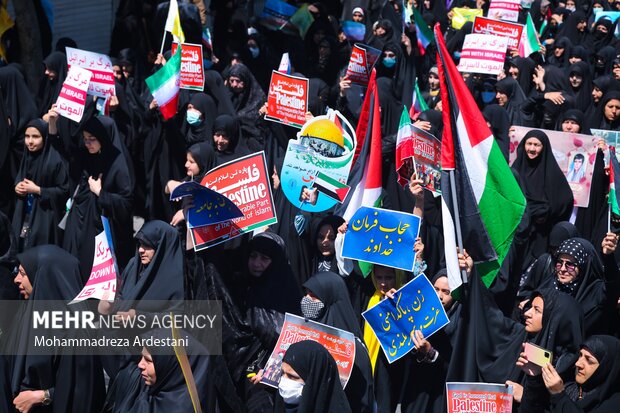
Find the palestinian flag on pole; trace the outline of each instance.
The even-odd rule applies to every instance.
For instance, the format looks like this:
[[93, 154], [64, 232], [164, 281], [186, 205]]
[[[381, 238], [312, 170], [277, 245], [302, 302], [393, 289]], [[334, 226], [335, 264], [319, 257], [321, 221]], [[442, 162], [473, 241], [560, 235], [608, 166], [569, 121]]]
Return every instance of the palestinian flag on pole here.
[[407, 185], [413, 172], [413, 164], [414, 148], [413, 135], [411, 127], [411, 120], [405, 106], [400, 119], [400, 120], [396, 144], [396, 171], [398, 175], [398, 183], [402, 186]]
[[616, 184], [616, 176], [620, 177], [620, 165], [617, 159], [616, 154], [615, 147], [610, 147], [610, 166], [609, 171], [610, 180], [609, 199], [609, 203], [611, 211], [614, 215], [620, 216], [620, 190], [617, 186], [620, 182]]
[[456, 253], [457, 239], [474, 259], [478, 273], [487, 286], [492, 283], [511, 245], [514, 234], [525, 210], [526, 200], [499, 147], [447, 50], [440, 28], [435, 25], [435, 36], [438, 47], [437, 59], [443, 108], [442, 169], [442, 215], [444, 232], [446, 263], [451, 291], [457, 289], [463, 282], [459, 269]]
[[382, 176], [381, 129], [378, 94], [376, 82], [376, 72], [373, 68], [369, 82], [367, 91], [362, 108], [356, 131], [358, 142], [357, 148], [348, 182], [348, 186], [355, 189], [346, 198], [344, 203], [336, 208], [335, 214], [341, 216], [348, 222], [361, 206], [379, 207], [382, 189]]
[[349, 192], [350, 187], [344, 184], [333, 178], [326, 175], [319, 171], [313, 182], [312, 186], [318, 189], [318, 191], [339, 202], [342, 203], [345, 199]]
[[163, 116], [167, 120], [174, 116], [177, 112], [178, 99], [180, 88], [179, 84], [180, 80], [181, 54], [182, 44], [179, 44], [177, 51], [165, 65], [151, 76], [145, 80], [148, 88], [156, 101]]
[[539, 39], [533, 21], [529, 12], [528, 11], [527, 16], [526, 24], [522, 33], [518, 52], [521, 57], [527, 57], [536, 52], [540, 51], [541, 47]]

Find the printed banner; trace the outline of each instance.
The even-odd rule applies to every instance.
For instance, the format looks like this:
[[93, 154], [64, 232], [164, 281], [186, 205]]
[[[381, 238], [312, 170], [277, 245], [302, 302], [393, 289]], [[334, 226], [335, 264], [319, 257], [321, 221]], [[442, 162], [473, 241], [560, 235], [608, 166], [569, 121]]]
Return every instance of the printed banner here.
[[296, 207], [304, 211], [315, 212], [324, 211], [345, 200], [350, 188], [346, 185], [356, 147], [356, 138], [354, 129], [340, 112], [330, 110], [327, 115], [317, 116], [306, 123], [297, 135], [298, 139], [289, 141], [280, 176], [283, 191], [288, 200]]
[[513, 388], [502, 384], [476, 383], [464, 383], [446, 382], [446, 389], [448, 413], [492, 412], [497, 413], [512, 413]]
[[363, 86], [367, 86], [372, 69], [381, 54], [380, 50], [371, 47], [360, 43], [357, 43], [353, 46], [349, 63], [346, 74], [347, 78], [352, 82]]
[[69, 304], [73, 304], [91, 298], [103, 299], [111, 301], [115, 298], [117, 279], [117, 270], [110, 227], [108, 219], [102, 215], [102, 220], [104, 231], [99, 234], [95, 237], [95, 250], [91, 272], [86, 284], [80, 293]]
[[188, 210], [187, 219], [189, 228], [197, 228], [222, 222], [244, 216], [240, 209], [230, 200], [225, 196], [198, 183], [193, 181], [189, 181], [182, 183], [174, 189], [170, 195], [170, 200], [174, 200], [188, 196], [192, 196], [194, 206]]
[[506, 52], [508, 44], [508, 38], [485, 34], [467, 34], [465, 38], [458, 67], [459, 72], [479, 73], [495, 75], [504, 70], [504, 64]]
[[463, 25], [467, 22], [473, 22], [476, 16], [482, 17], [484, 12], [482, 9], [474, 9], [454, 7], [452, 8], [453, 14], [452, 22], [451, 24], [453, 28], [457, 30], [461, 29]]
[[276, 223], [277, 221], [264, 152], [258, 152], [226, 163], [215, 168], [206, 174], [201, 184], [225, 196], [239, 207], [244, 216], [216, 224], [192, 229], [191, 233], [195, 251], [205, 249], [259, 228]]
[[300, 128], [306, 121], [306, 113], [308, 110], [308, 84], [309, 80], [307, 78], [297, 77], [273, 70], [268, 94], [266, 119], [282, 123], [291, 126]]
[[395, 211], [369, 207], [360, 207], [351, 219], [344, 239], [342, 257], [410, 271], [413, 270], [415, 258], [414, 244], [419, 232], [420, 217], [411, 214]]
[[[575, 206], [582, 207], [588, 207], [589, 203], [589, 196], [599, 139], [598, 137], [567, 132], [544, 130], [540, 129], [548, 136], [552, 149], [553, 154], [560, 168], [567, 178], [568, 183], [572, 190], [575, 202]], [[510, 164], [512, 164], [516, 158], [518, 145], [527, 132], [534, 128], [519, 127], [513, 126], [509, 130], [510, 142]]]
[[520, 24], [504, 22], [483, 17], [476, 17], [474, 21], [472, 33], [478, 33], [499, 36], [508, 38], [508, 49], [518, 49], [524, 26]]
[[[202, 45], [198, 44], [183, 43], [181, 61], [180, 84], [180, 88], [183, 89], [196, 90], [201, 92], [204, 91], [204, 75], [203, 58]], [[178, 46], [178, 43], [172, 43], [172, 54], [175, 54]]]
[[87, 91], [89, 88], [89, 83], [93, 75], [90, 71], [77, 66], [74, 66], [70, 68], [60, 92], [56, 103], [58, 114], [79, 123], [82, 118], [87, 95]]
[[68, 69], [75, 65], [92, 72], [92, 79], [87, 93], [96, 96], [103, 97], [115, 95], [115, 81], [112, 64], [110, 58], [106, 55], [78, 49], [66, 47]]
[[[596, 129], [591, 129], [592, 135], [606, 142], [607, 146], [612, 146], [617, 148], [616, 154], [616, 158], [620, 161], [620, 131], [615, 131]], [[605, 157], [605, 166], [607, 167], [609, 164], [609, 151], [604, 151]]]
[[490, 18], [497, 20], [505, 20], [514, 22], [518, 21], [521, 0], [491, 0], [487, 16]]
[[402, 287], [394, 295], [394, 299], [385, 299], [361, 314], [369, 324], [377, 337], [385, 355], [390, 363], [394, 362], [413, 350], [414, 344], [411, 335], [415, 330], [420, 330], [426, 339], [449, 323], [449, 319], [433, 286], [424, 274], [420, 274]]
[[412, 135], [401, 144], [409, 147], [403, 148], [404, 153], [408, 156], [403, 158], [403, 164], [398, 171], [399, 175], [408, 182], [415, 171], [418, 179], [424, 180], [422, 186], [437, 195], [441, 195], [441, 188], [440, 184], [441, 174], [441, 142], [431, 134], [412, 125], [410, 126]]
[[325, 347], [336, 361], [342, 387], [345, 387], [350, 377], [353, 368], [356, 348], [354, 335], [350, 332], [312, 321], [286, 312], [285, 320], [275, 347], [263, 371], [263, 376], [261, 383], [277, 388], [280, 381], [282, 360], [290, 345], [301, 341], [308, 340], [316, 341]]

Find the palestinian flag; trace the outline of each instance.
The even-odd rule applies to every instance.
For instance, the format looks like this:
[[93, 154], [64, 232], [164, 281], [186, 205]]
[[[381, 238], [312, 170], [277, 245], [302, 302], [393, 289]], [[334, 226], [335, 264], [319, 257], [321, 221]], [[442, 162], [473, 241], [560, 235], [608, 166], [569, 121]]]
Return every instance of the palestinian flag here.
[[413, 14], [415, 26], [417, 42], [421, 57], [425, 55], [427, 46], [434, 40], [433, 32], [428, 26], [417, 9], [413, 7]]
[[620, 216], [620, 188], [617, 188], [618, 183], [615, 182], [616, 178], [615, 179], [616, 175], [620, 177], [620, 165], [617, 159], [616, 154], [615, 147], [610, 147], [610, 166], [609, 171], [610, 180], [609, 199], [609, 203], [611, 211], [614, 215]]
[[313, 182], [312, 186], [318, 189], [318, 191], [335, 200], [341, 203], [344, 201], [349, 192], [350, 187], [329, 176], [322, 173], [323, 172], [318, 172]]
[[404, 187], [408, 183], [413, 172], [414, 140], [413, 133], [411, 129], [411, 122], [405, 106], [401, 115], [397, 136], [396, 149], [396, 171], [398, 175], [398, 183]]
[[[381, 203], [382, 185], [382, 155], [380, 110], [376, 80], [376, 70], [372, 69], [368, 87], [357, 126], [356, 133], [358, 142], [351, 172], [349, 176], [348, 186], [355, 189], [349, 193], [344, 202], [335, 208], [335, 214], [341, 216], [349, 222], [357, 210], [362, 206], [379, 207]], [[372, 264], [364, 262], [358, 262], [364, 276], [368, 275], [372, 269]]]
[[457, 239], [455, 235], [459, 234], [463, 246], [473, 258], [479, 275], [488, 287], [493, 281], [511, 245], [514, 234], [525, 210], [526, 200], [499, 147], [447, 50], [440, 28], [435, 25], [435, 36], [438, 47], [437, 60], [443, 109], [442, 168], [442, 215], [444, 232], [446, 261], [450, 290], [456, 290], [463, 282], [461, 276], [456, 255]]
[[518, 52], [521, 57], [527, 57], [536, 52], [540, 51], [541, 47], [540, 43], [533, 21], [529, 12], [528, 11], [526, 24], [522, 33]]
[[421, 113], [429, 109], [429, 108], [421, 93], [416, 79], [414, 86], [414, 89], [412, 98], [412, 102], [409, 113], [410, 118], [414, 120], [418, 120], [417, 119]]
[[147, 86], [154, 98], [157, 102], [160, 110], [165, 120], [172, 118], [177, 112], [178, 99], [180, 88], [180, 82], [181, 52], [182, 46], [180, 43], [177, 51], [165, 65], [151, 76], [145, 80]]

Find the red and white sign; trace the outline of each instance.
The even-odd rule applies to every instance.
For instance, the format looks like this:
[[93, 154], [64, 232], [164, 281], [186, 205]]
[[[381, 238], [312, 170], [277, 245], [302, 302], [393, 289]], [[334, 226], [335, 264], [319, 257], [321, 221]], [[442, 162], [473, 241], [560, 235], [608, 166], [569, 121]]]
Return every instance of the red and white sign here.
[[[180, 88], [193, 90], [204, 91], [204, 73], [203, 58], [202, 45], [196, 44], [183, 43], [181, 61], [180, 84]], [[172, 49], [172, 54], [176, 53], [177, 44], [173, 42]]]
[[499, 36], [484, 34], [467, 34], [465, 38], [458, 67], [459, 72], [481, 73], [485, 74], [496, 75], [504, 69], [504, 63], [508, 42], [508, 38]]
[[514, 22], [518, 21], [521, 0], [491, 0], [488, 12], [487, 17], [498, 20], [505, 20]]
[[472, 33], [488, 34], [491, 35], [506, 37], [508, 38], [508, 49], [518, 49], [524, 26], [520, 24], [505, 22], [477, 16], [474, 21]]
[[447, 407], [447, 413], [454, 413], [488, 412], [501, 413], [512, 413], [513, 387], [503, 384], [481, 383], [462, 383], [448, 382], [446, 385]]
[[268, 94], [266, 119], [282, 123], [291, 126], [301, 128], [306, 121], [306, 115], [308, 104], [308, 79], [306, 78], [292, 76], [273, 70]]
[[365, 86], [367, 86], [370, 76], [371, 71], [380, 55], [381, 51], [365, 45], [357, 43], [353, 46], [346, 75], [351, 82]]
[[77, 66], [90, 71], [93, 75], [88, 91], [89, 94], [97, 96], [104, 97], [115, 95], [115, 81], [112, 64], [110, 58], [106, 55], [68, 47], [66, 48], [67, 58], [67, 62], [69, 69], [73, 66]]
[[276, 223], [277, 219], [274, 204], [264, 152], [259, 152], [228, 162], [208, 172], [202, 180], [201, 184], [226, 196], [240, 208], [245, 216], [216, 224], [192, 229], [191, 233], [195, 251], [205, 249], [259, 228]]
[[93, 75], [90, 71], [77, 66], [72, 66], [69, 70], [58, 97], [56, 104], [56, 109], [60, 115], [79, 123], [82, 118], [89, 84]]

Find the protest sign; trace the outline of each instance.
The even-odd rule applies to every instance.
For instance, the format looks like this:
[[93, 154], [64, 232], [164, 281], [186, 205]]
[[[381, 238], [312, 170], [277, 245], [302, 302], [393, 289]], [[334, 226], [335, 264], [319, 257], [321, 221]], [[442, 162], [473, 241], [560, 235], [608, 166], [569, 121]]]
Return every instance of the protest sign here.
[[360, 207], [351, 219], [344, 239], [342, 257], [410, 271], [413, 270], [415, 259], [414, 244], [419, 232], [420, 217], [411, 214], [395, 211], [369, 207]]
[[257, 152], [221, 165], [208, 172], [202, 180], [201, 184], [225, 196], [241, 209], [244, 216], [216, 224], [193, 228], [191, 232], [194, 248], [197, 251], [205, 249], [259, 228], [276, 223], [277, 221], [264, 152]]
[[112, 64], [110, 58], [106, 55], [78, 49], [66, 47], [68, 70], [73, 66], [77, 66], [92, 72], [92, 77], [87, 94], [103, 97], [115, 95], [115, 81]]
[[350, 332], [312, 321], [286, 312], [284, 323], [276, 345], [263, 371], [262, 383], [277, 388], [280, 381], [282, 360], [290, 345], [301, 341], [308, 340], [316, 341], [327, 349], [336, 362], [342, 387], [345, 387], [350, 377], [353, 368], [356, 348], [354, 335]]
[[290, 53], [286, 52], [282, 55], [279, 66], [277, 71], [283, 73], [291, 75], [291, 66], [289, 54]]
[[[204, 75], [203, 58], [202, 45], [198, 44], [183, 43], [181, 59], [180, 84], [180, 88], [183, 89], [203, 91], [204, 89]], [[172, 54], [175, 54], [178, 46], [177, 43], [172, 43]]]
[[59, 115], [63, 116], [76, 122], [80, 122], [83, 115], [87, 92], [92, 75], [91, 72], [78, 66], [71, 67], [63, 84], [56, 103], [56, 109]]
[[272, 30], [279, 30], [289, 24], [289, 19], [294, 15], [297, 10], [297, 8], [281, 0], [268, 0], [264, 3], [264, 7], [259, 19], [260, 24], [266, 28]]
[[425, 275], [421, 274], [406, 284], [394, 294], [394, 299], [386, 299], [381, 301], [376, 305], [361, 314], [371, 327], [377, 337], [387, 359], [391, 363], [399, 359], [408, 353], [415, 347], [411, 335], [413, 331], [420, 330], [426, 339], [450, 322], [433, 286]]
[[[551, 146], [553, 155], [562, 171], [565, 175], [573, 193], [575, 203], [573, 205], [580, 207], [587, 207], [589, 204], [589, 197], [591, 184], [599, 138], [595, 136], [585, 135], [567, 132], [541, 130], [548, 136]], [[518, 145], [527, 132], [533, 129], [531, 128], [512, 126], [509, 131], [510, 143], [510, 156], [509, 158], [511, 165], [516, 158]]]
[[300, 128], [305, 123], [308, 104], [308, 79], [289, 75], [273, 70], [267, 100], [267, 113], [264, 118], [273, 121]]
[[315, 212], [325, 211], [338, 203], [342, 203], [346, 197], [350, 188], [347, 183], [356, 147], [355, 131], [345, 118], [337, 111], [330, 110], [327, 115], [317, 116], [306, 123], [297, 135], [298, 139], [289, 141], [280, 175], [282, 190], [289, 201], [296, 207], [304, 211]]
[[615, 23], [620, 17], [620, 11], [609, 11], [601, 10], [603, 11], [599, 11], [595, 12], [595, 16], [594, 21], [598, 23], [598, 19], [605, 18], [609, 20], [613, 23]]
[[352, 42], [360, 42], [364, 40], [365, 35], [366, 27], [363, 23], [350, 21], [342, 21], [342, 28], [343, 32], [348, 40]]
[[476, 383], [466, 383], [446, 382], [447, 408], [447, 413], [454, 413], [487, 412], [506, 413], [512, 413], [513, 388], [504, 384]]
[[195, 228], [222, 222], [243, 216], [243, 214], [237, 206], [225, 196], [198, 183], [193, 181], [190, 181], [182, 183], [173, 190], [170, 195], [170, 199], [172, 200], [192, 195], [194, 207], [188, 209], [187, 220], [189, 228]]
[[402, 179], [398, 181], [407, 183], [414, 172], [418, 178], [423, 180], [422, 186], [437, 195], [441, 194], [440, 180], [441, 176], [441, 142], [431, 134], [412, 125], [410, 127], [411, 135], [402, 142], [403, 148], [401, 147], [402, 165], [397, 172]]
[[503, 20], [516, 22], [518, 20], [521, 0], [491, 0], [491, 1], [487, 15], [490, 18], [498, 20]]
[[347, 78], [352, 82], [363, 86], [367, 86], [370, 76], [372, 70], [381, 53], [381, 51], [372, 47], [358, 43], [353, 46], [349, 63], [346, 74]]
[[461, 29], [463, 25], [467, 22], [473, 22], [476, 16], [482, 17], [484, 12], [482, 9], [475, 9], [454, 7], [452, 8], [453, 14], [451, 24], [453, 28], [457, 30]]
[[524, 26], [520, 24], [505, 22], [477, 16], [474, 21], [472, 33], [486, 34], [504, 37], [508, 37], [508, 48], [513, 49], [518, 49]]
[[459, 62], [458, 69], [461, 72], [479, 73], [496, 75], [503, 70], [508, 41], [506, 37], [497, 36], [485, 34], [467, 34], [465, 38]]
[[95, 237], [95, 248], [91, 273], [82, 291], [69, 303], [73, 304], [91, 298], [110, 300], [114, 300], [116, 290], [117, 270], [110, 227], [108, 219], [102, 215], [103, 231]]

